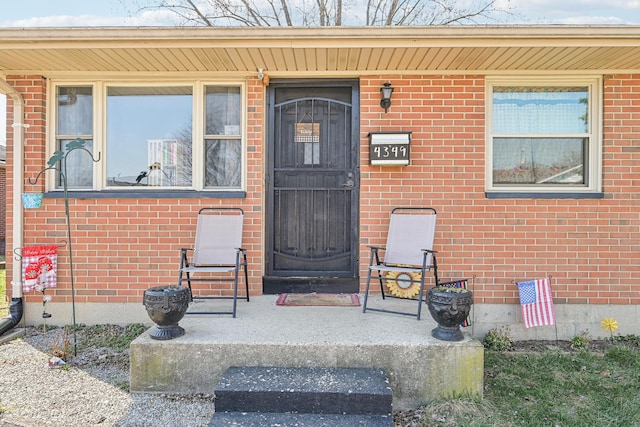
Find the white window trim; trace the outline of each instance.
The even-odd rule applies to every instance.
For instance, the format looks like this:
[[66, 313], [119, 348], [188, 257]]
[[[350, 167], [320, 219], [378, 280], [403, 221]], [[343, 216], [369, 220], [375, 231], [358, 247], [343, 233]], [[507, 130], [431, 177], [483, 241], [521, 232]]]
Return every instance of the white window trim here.
[[[507, 76], [503, 77], [486, 77], [485, 82], [485, 104], [486, 108], [485, 131], [485, 192], [496, 193], [597, 193], [602, 192], [602, 132], [603, 110], [602, 105], [603, 81], [601, 76], [576, 76], [572, 77], [554, 76], [545, 77]], [[589, 137], [587, 173], [586, 177], [588, 181], [586, 185], [529, 185], [525, 186], [513, 185], [493, 185], [493, 178], [493, 101], [493, 90], [494, 86], [584, 86], [589, 87], [589, 128], [587, 133]], [[544, 136], [542, 133], [534, 136]]]
[[[99, 128], [96, 118], [100, 116], [98, 110], [99, 106], [95, 94], [97, 90], [97, 86], [95, 81], [79, 80], [52, 80], [47, 89], [47, 98], [46, 102], [47, 122], [46, 129], [47, 141], [45, 150], [46, 156], [46, 161], [48, 161], [57, 149], [57, 104], [56, 99], [58, 86], [83, 86], [92, 88], [93, 115], [92, 138], [93, 143], [92, 147], [94, 155], [97, 159], [96, 142], [96, 132]], [[56, 188], [57, 176], [55, 170], [50, 169], [45, 172], [46, 183], [45, 186], [45, 191], [63, 191], [63, 188]], [[96, 183], [97, 183], [101, 166], [99, 161], [93, 168], [93, 188], [88, 190], [97, 190]], [[45, 167], [50, 166], [45, 163]]]
[[[48, 113], [47, 130], [47, 144], [46, 151], [48, 160], [56, 150], [56, 132], [57, 114], [56, 91], [58, 86], [91, 86], [93, 90], [93, 152], [96, 157], [100, 154], [100, 161], [94, 164], [93, 171], [93, 188], [82, 191], [99, 191], [103, 190], [127, 192], [133, 189], [126, 187], [105, 187], [106, 179], [106, 170], [104, 161], [106, 150], [106, 112], [107, 88], [111, 86], [151, 87], [172, 86], [187, 86], [192, 87], [193, 106], [192, 111], [192, 135], [193, 141], [192, 158], [192, 187], [168, 187], [154, 188], [134, 187], [135, 191], [168, 192], [176, 190], [189, 190], [209, 192], [229, 192], [246, 191], [247, 185], [247, 165], [248, 161], [247, 138], [247, 110], [248, 100], [246, 80], [222, 80], [218, 81], [162, 79], [151, 83], [138, 81], [134, 79], [110, 80], [71, 80], [57, 79], [52, 81], [48, 88], [46, 108]], [[198, 160], [204, 157], [204, 131], [205, 107], [204, 90], [205, 86], [233, 86], [240, 87], [241, 95], [241, 127], [242, 131], [240, 140], [242, 161], [241, 182], [240, 188], [217, 187], [213, 188], [204, 188], [204, 169]], [[46, 175], [46, 191], [63, 191], [63, 188], [56, 188], [56, 172], [50, 169]]]

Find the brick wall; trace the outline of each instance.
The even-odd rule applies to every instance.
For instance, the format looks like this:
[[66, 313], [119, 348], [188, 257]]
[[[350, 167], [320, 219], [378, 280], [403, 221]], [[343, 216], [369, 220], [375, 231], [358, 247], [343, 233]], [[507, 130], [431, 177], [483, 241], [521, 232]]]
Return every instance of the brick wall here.
[[[638, 304], [640, 300], [639, 200], [640, 188], [640, 76], [619, 75], [606, 77], [604, 96], [604, 199], [486, 199], [484, 193], [485, 138], [484, 133], [484, 81], [482, 76], [409, 76], [396, 75], [365, 79], [362, 83], [361, 148], [362, 182], [361, 244], [382, 244], [386, 238], [385, 232], [390, 208], [402, 205], [435, 207], [439, 213], [435, 245], [439, 252], [440, 276], [454, 278], [475, 276], [475, 303], [519, 304], [516, 281], [551, 276], [557, 304]], [[412, 131], [411, 165], [406, 167], [368, 166], [368, 132], [381, 131]], [[386, 115], [379, 107], [379, 87], [386, 81], [391, 81], [395, 89], [392, 100], [393, 104]], [[363, 249], [361, 257], [364, 266], [367, 254]]]
[[[557, 304], [640, 304], [639, 232], [640, 152], [640, 75], [606, 76], [604, 96], [604, 199], [486, 199], [484, 193], [485, 125], [484, 77], [479, 75], [455, 76], [365, 76], [361, 81], [361, 275], [364, 279], [369, 255], [364, 245], [385, 242], [389, 211], [396, 206], [431, 206], [438, 210], [436, 241], [442, 278], [475, 277], [475, 304], [518, 304], [516, 281], [552, 275]], [[201, 206], [230, 205], [243, 207], [246, 216], [244, 244], [248, 249], [252, 293], [261, 293], [263, 233], [264, 129], [264, 88], [257, 79], [249, 79], [248, 92], [247, 198], [243, 199], [70, 199], [77, 302], [140, 302], [145, 288], [176, 283], [180, 247], [192, 245], [196, 222], [195, 214]], [[7, 79], [24, 95], [27, 103], [27, 135], [25, 169], [28, 176], [35, 176], [45, 163], [44, 103], [45, 81], [37, 76], [13, 77]], [[25, 211], [25, 244], [52, 243], [67, 239], [63, 199], [45, 199], [43, 209]], [[369, 166], [367, 133], [379, 131], [412, 131], [411, 166], [402, 167]], [[55, 293], [55, 301], [70, 301], [68, 251], [62, 248], [59, 265], [59, 286]], [[391, 80], [395, 89], [388, 114], [379, 107], [381, 84]], [[7, 197], [11, 200], [11, 166], [8, 167]], [[13, 154], [9, 134], [8, 159]], [[39, 301], [38, 297], [28, 295], [28, 301]]]
[[[177, 284], [180, 248], [193, 246], [198, 210], [205, 206], [239, 206], [245, 210], [245, 234], [243, 244], [248, 250], [248, 256], [251, 291], [254, 295], [261, 293], [261, 282], [263, 259], [261, 251], [263, 239], [261, 209], [263, 186], [262, 134], [263, 98], [262, 86], [256, 79], [249, 88], [248, 123], [248, 174], [247, 197], [243, 199], [69, 199], [73, 248], [74, 276], [77, 303], [94, 302], [121, 302], [140, 303], [145, 289], [154, 286]], [[35, 177], [45, 164], [44, 102], [46, 81], [34, 76], [11, 76], [6, 80], [25, 96], [28, 129], [25, 150], [25, 177]], [[64, 199], [44, 198], [42, 209], [24, 209], [24, 245], [53, 244], [68, 241]], [[58, 263], [58, 286], [53, 292], [53, 302], [71, 302], [71, 294], [68, 246], [60, 249]], [[30, 292], [26, 297], [27, 302], [41, 301], [41, 295]], [[227, 283], [214, 289], [220, 293], [227, 293], [232, 284]], [[44, 184], [24, 186], [31, 191], [43, 191]], [[8, 250], [13, 250], [13, 242], [8, 242]], [[8, 183], [10, 193], [12, 183]]]

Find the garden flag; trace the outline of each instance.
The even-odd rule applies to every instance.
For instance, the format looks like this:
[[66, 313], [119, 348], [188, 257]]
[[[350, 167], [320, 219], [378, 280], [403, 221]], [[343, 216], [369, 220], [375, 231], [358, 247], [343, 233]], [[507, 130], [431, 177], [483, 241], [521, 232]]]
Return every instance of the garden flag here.
[[547, 325], [555, 325], [555, 314], [553, 300], [551, 291], [550, 280], [546, 278], [524, 282], [519, 282], [518, 285], [523, 320], [526, 328]]
[[56, 287], [57, 283], [56, 277], [58, 248], [55, 244], [50, 246], [31, 246], [22, 248], [22, 264], [23, 290], [26, 292], [37, 290], [42, 292], [47, 288]]

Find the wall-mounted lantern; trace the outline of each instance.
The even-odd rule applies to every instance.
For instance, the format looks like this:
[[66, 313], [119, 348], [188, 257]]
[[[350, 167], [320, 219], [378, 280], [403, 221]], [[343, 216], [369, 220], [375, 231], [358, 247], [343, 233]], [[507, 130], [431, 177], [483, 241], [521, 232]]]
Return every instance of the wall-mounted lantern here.
[[257, 76], [259, 80], [261, 80], [264, 86], [268, 86], [269, 84], [269, 78], [268, 74], [265, 73], [263, 68], [259, 68], [257, 71]]
[[382, 96], [380, 103], [380, 106], [384, 109], [386, 113], [391, 105], [391, 95], [394, 90], [394, 88], [392, 87], [390, 82], [388, 82], [383, 84], [383, 85], [380, 89]]

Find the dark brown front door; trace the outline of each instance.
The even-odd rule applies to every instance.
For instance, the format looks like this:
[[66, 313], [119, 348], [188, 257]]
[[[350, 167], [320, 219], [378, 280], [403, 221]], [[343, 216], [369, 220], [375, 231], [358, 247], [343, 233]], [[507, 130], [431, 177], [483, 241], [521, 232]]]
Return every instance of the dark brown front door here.
[[264, 280], [264, 293], [297, 292], [357, 292], [359, 287], [358, 274], [358, 202], [359, 190], [358, 149], [357, 98], [357, 80], [289, 81], [271, 82], [268, 93], [268, 174], [266, 200], [267, 236], [266, 273]]

